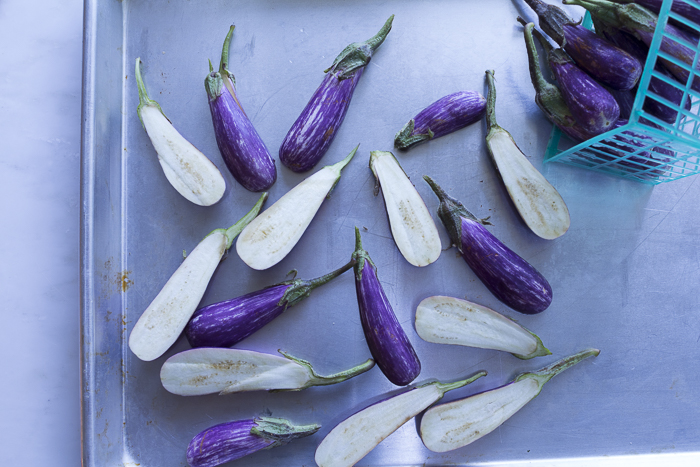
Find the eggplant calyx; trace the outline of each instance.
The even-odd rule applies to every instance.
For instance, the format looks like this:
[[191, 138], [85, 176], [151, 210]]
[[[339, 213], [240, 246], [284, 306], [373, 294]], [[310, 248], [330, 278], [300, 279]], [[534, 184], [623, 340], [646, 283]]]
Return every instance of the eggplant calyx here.
[[354, 258], [341, 267], [323, 276], [314, 279], [308, 280], [297, 279], [280, 283], [279, 285], [291, 285], [287, 289], [278, 303], [278, 306], [291, 307], [297, 304], [304, 299], [308, 297], [313, 289], [325, 284], [355, 266], [356, 262]]
[[438, 208], [438, 215], [445, 226], [451, 239], [451, 243], [461, 249], [462, 217], [484, 225], [492, 225], [488, 220], [490, 216], [480, 220], [464, 207], [462, 203], [448, 195], [439, 185], [428, 176], [424, 174], [424, 178], [441, 202]]
[[440, 392], [440, 399], [447, 392], [456, 389], [460, 388], [467, 385], [488, 374], [486, 370], [481, 370], [469, 378], [450, 383], [435, 382], [429, 383], [418, 387], [421, 387], [433, 384], [437, 387]]
[[545, 367], [533, 372], [527, 372], [519, 375], [515, 378], [514, 382], [520, 381], [526, 378], [530, 378], [535, 379], [539, 382], [540, 386], [548, 381], [558, 374], [567, 369], [590, 357], [598, 356], [601, 351], [597, 349], [588, 349], [567, 357]]
[[226, 249], [228, 250], [232, 245], [233, 241], [250, 222], [258, 215], [268, 196], [267, 192], [264, 191], [252, 209], [237, 222], [227, 229], [217, 229], [211, 233], [218, 231], [219, 230], [224, 230], [224, 234], [226, 237]]
[[358, 227], [355, 227], [355, 234], [356, 240], [354, 253], [353, 251], [352, 256], [352, 260], [355, 261], [355, 266], [354, 273], [355, 271], [356, 280], [361, 280], [363, 271], [367, 262], [376, 269], [376, 267], [373, 262], [366, 250], [362, 249], [362, 244], [361, 235]]
[[551, 351], [545, 347], [539, 336], [530, 331], [526, 329], [527, 333], [528, 332], [535, 338], [537, 345], [536, 349], [532, 352], [526, 355], [512, 353], [510, 354], [522, 360], [528, 360], [536, 357], [543, 356], [551, 355]]
[[209, 73], [205, 81], [205, 88], [211, 102], [215, 100], [223, 94], [223, 87], [227, 88], [232, 97], [245, 116], [243, 108], [237, 98], [235, 91], [235, 77], [227, 68], [228, 64], [230, 45], [235, 27], [233, 24], [229, 30], [222, 46], [222, 52], [219, 69], [218, 71], [214, 71], [210, 59], [209, 62]]
[[486, 115], [488, 130], [488, 134], [486, 138], [488, 140], [490, 135], [495, 132], [503, 129], [497, 124], [495, 111], [496, 97], [496, 90], [495, 85], [494, 70], [487, 70], [485, 73], [488, 87], [487, 100]]
[[394, 15], [391, 15], [377, 34], [366, 41], [353, 43], [349, 45], [337, 56], [332, 65], [328, 69], [324, 70], [324, 73], [332, 72], [340, 80], [351, 78], [359, 68], [366, 66], [369, 62], [373, 54], [376, 50], [384, 41], [391, 29]]
[[430, 140], [435, 136], [431, 129], [428, 129], [426, 133], [413, 134], [415, 126], [415, 120], [411, 119], [395, 136], [394, 141], [394, 146], [400, 150], [407, 150], [416, 145], [424, 141]]
[[279, 349], [278, 352], [288, 359], [304, 367], [309, 371], [310, 375], [309, 381], [301, 388], [289, 390], [280, 390], [283, 391], [296, 391], [305, 389], [309, 387], [330, 385], [340, 383], [352, 378], [369, 370], [375, 365], [375, 361], [371, 358], [364, 362], [354, 367], [344, 371], [327, 376], [323, 376], [316, 373], [310, 362], [293, 356]]
[[269, 417], [261, 417], [254, 420], [256, 426], [251, 428], [250, 433], [261, 438], [273, 441], [275, 441], [264, 449], [268, 449], [286, 444], [295, 439], [302, 438], [314, 434], [320, 429], [320, 425], [315, 424], [307, 425], [293, 425], [288, 420]]
[[325, 198], [329, 198], [331, 193], [335, 188], [340, 179], [341, 172], [349, 163], [353, 158], [355, 154], [358, 149], [360, 144], [358, 144], [344, 159], [333, 165], [327, 166], [333, 170], [337, 171], [338, 175], [335, 181], [328, 192]]
[[560, 8], [554, 5], [547, 4], [541, 0], [524, 0], [534, 10], [537, 15], [539, 20], [539, 24], [543, 31], [563, 47], [566, 43], [565, 39], [563, 25], [579, 24], [572, 19]]
[[[592, 16], [596, 16], [598, 20], [602, 21], [613, 27], [625, 29], [621, 16], [627, 14], [640, 15], [648, 20], [655, 20], [656, 16], [644, 8], [634, 4], [627, 4], [623, 5], [614, 3], [606, 0], [563, 0], [563, 4], [581, 6], [590, 12]], [[653, 26], [651, 30], [653, 33]]]
[[150, 98], [147, 93], [142, 77], [140, 70], [140, 65], [141, 61], [140, 57], [136, 58], [135, 71], [135, 75], [137, 83], [139, 98], [139, 104], [137, 110], [138, 115], [143, 127], [145, 128], [141, 114], [141, 108], [148, 106], [153, 106], [157, 108], [166, 119], [170, 122], [170, 121], [164, 113], [162, 109], [158, 103]]

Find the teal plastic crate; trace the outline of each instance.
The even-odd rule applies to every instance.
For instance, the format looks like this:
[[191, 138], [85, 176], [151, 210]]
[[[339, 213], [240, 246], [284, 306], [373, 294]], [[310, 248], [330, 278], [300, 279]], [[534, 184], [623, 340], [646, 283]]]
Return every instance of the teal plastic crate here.
[[[664, 0], [659, 15], [659, 22], [653, 38], [628, 123], [615, 129], [576, 145], [555, 126], [551, 135], [543, 162], [558, 162], [652, 185], [675, 180], [700, 173], [700, 93], [690, 88], [693, 78], [700, 74], [698, 63], [700, 44], [692, 43], [664, 31], [667, 21], [671, 19], [684, 24], [700, 34], [700, 26], [670, 10], [673, 0]], [[663, 39], [676, 41], [695, 52], [692, 68], [659, 50]], [[652, 76], [665, 82], [683, 91], [683, 98], [680, 105], [673, 104], [648, 88]], [[676, 121], [670, 124], [653, 116], [643, 109], [645, 99], [654, 99], [677, 111]], [[690, 72], [687, 83], [680, 83], [653, 70], [656, 63], [660, 59], [669, 61]], [[700, 4], [693, 0], [675, 0], [699, 8]], [[586, 14], [583, 25], [591, 29], [590, 15]], [[688, 111], [685, 107], [689, 99], [692, 105]]]

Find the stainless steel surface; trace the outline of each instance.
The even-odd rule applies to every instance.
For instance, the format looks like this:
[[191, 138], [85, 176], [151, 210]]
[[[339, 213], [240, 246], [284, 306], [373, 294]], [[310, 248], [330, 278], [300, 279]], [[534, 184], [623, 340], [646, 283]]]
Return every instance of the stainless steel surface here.
[[[229, 24], [236, 23], [229, 68], [235, 74], [240, 101], [276, 160], [281, 140], [323, 77], [322, 72], [348, 43], [371, 37], [391, 13], [396, 14], [393, 30], [373, 59], [358, 86], [344, 124], [320, 166], [336, 162], [361, 142], [357, 155], [295, 249], [278, 265], [262, 273], [246, 267], [232, 249], [215, 274], [201, 304], [228, 299], [283, 280], [292, 267], [304, 278], [316, 277], [346, 262], [353, 248], [353, 226], [367, 227], [363, 242], [378, 267], [380, 279], [424, 366], [417, 383], [432, 379], [453, 380], [486, 368], [490, 375], [445, 396], [448, 401], [500, 385], [522, 371], [535, 369], [588, 346], [602, 349], [601, 355], [554, 378], [535, 399], [497, 431], [467, 447], [445, 454], [430, 453], [422, 444], [412, 420], [388, 438], [358, 464], [363, 466], [469, 464], [509, 465], [519, 459], [539, 465], [697, 464], [700, 460], [700, 402], [698, 298], [700, 294], [700, 202], [700, 187], [695, 176], [654, 188], [556, 164], [541, 167], [550, 127], [534, 104], [521, 29], [514, 20], [518, 13], [534, 18], [524, 4], [510, 0], [414, 2], [273, 1], [239, 2], [219, 0], [192, 2], [86, 0], [83, 122], [82, 375], [84, 466], [185, 466], [185, 449], [191, 437], [212, 424], [269, 413], [301, 423], [322, 423], [320, 433], [231, 465], [311, 466], [316, 445], [342, 418], [397, 389], [377, 369], [343, 384], [295, 393], [262, 393], [184, 398], [167, 393], [158, 381], [164, 359], [189, 347], [183, 337], [159, 360], [141, 363], [125, 345], [135, 321], [190, 250], [212, 229], [231, 225], [251, 207], [259, 196], [240, 187], [226, 170], [216, 145], [203, 84], [209, 58], [216, 64]], [[543, 241], [527, 230], [510, 204], [484, 148], [485, 125], [479, 124], [397, 155], [433, 214], [438, 203], [420, 176], [427, 173], [478, 216], [491, 216], [493, 233], [542, 272], [552, 285], [555, 300], [543, 314], [525, 317], [503, 307], [475, 277], [453, 248], [428, 268], [413, 268], [401, 257], [391, 237], [382, 199], [372, 195], [374, 180], [368, 166], [369, 150], [392, 150], [393, 135], [418, 111], [441, 96], [463, 89], [485, 92], [484, 70], [494, 68], [498, 89], [497, 118], [562, 195], [571, 211], [570, 231], [555, 241]], [[348, 272], [236, 347], [271, 352], [282, 349], [313, 362], [319, 372], [332, 373], [359, 363], [369, 356], [359, 320], [352, 275]], [[525, 362], [500, 352], [424, 343], [412, 329], [416, 305], [435, 293], [464, 297], [503, 312], [538, 334], [554, 355]], [[190, 204], [168, 185], [136, 113], [138, 98], [132, 67], [136, 56], [142, 57], [145, 86], [176, 127], [220, 168], [230, 188], [221, 203], [207, 209]], [[278, 162], [278, 182], [271, 188], [269, 205], [310, 174], [294, 174]], [[439, 225], [444, 246], [448, 241], [444, 228]]]

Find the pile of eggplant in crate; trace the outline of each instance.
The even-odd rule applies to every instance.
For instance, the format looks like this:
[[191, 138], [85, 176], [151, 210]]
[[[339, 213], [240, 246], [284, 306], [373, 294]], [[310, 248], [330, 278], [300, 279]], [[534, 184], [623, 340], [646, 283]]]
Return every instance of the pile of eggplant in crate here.
[[[165, 390], [177, 395], [229, 394], [247, 391], [296, 391], [311, 387], [342, 383], [377, 366], [393, 385], [408, 386], [421, 372], [421, 362], [392, 309], [369, 252], [363, 248], [360, 229], [355, 228], [355, 247], [345, 266], [310, 281], [296, 278], [228, 300], [197, 308], [221, 258], [236, 243], [236, 252], [251, 269], [264, 270], [276, 265], [291, 252], [357, 152], [357, 146], [340, 162], [319, 169], [263, 211], [268, 189], [275, 183], [277, 172], [272, 157], [238, 101], [233, 77], [227, 66], [233, 25], [225, 39], [218, 72], [211, 67], [205, 82], [218, 148], [235, 180], [250, 191], [263, 192], [255, 206], [232, 227], [213, 230], [188, 255], [140, 317], [129, 335], [129, 348], [143, 362], [161, 358], [183, 332], [192, 348], [168, 358], [159, 373]], [[319, 444], [314, 457], [319, 466], [353, 466], [390, 434], [424, 410], [419, 433], [426, 448], [439, 453], [460, 448], [490, 433], [541, 392], [542, 386], [558, 373], [600, 352], [589, 348], [532, 372], [523, 373], [506, 385], [431, 408], [446, 392], [460, 388], [487, 374], [484, 370], [457, 382], [430, 382], [377, 402], [340, 422]], [[560, 195], [529, 162], [508, 132], [497, 124], [494, 71], [486, 71], [487, 99], [477, 92], [464, 91], [445, 96], [422, 110], [395, 135], [395, 146], [402, 151], [487, 118], [486, 147], [519, 215], [536, 236], [551, 240], [562, 236], [570, 226], [569, 212]], [[353, 269], [361, 323], [372, 358], [352, 368], [327, 376], [317, 374], [310, 363], [280, 350], [281, 356], [231, 348], [301, 301], [314, 289]], [[467, 264], [498, 300], [520, 313], [533, 314], [543, 312], [552, 302], [552, 290], [547, 280], [532, 266], [487, 231], [488, 219], [479, 219], [427, 175], [423, 177], [439, 199], [438, 216]], [[281, 145], [278, 157], [284, 166], [299, 173], [313, 169], [325, 154], [343, 120], [362, 72], [391, 29], [393, 15], [375, 36], [366, 41], [351, 44], [340, 53]], [[436, 295], [422, 300], [416, 311], [415, 330], [425, 341], [501, 350], [524, 360], [551, 354], [537, 335], [489, 308], [457, 298]], [[583, 138], [619, 123], [620, 108], [609, 92], [578, 68], [561, 48], [550, 51], [550, 62], [562, 90], [545, 86], [537, 67], [531, 69], [538, 103], [550, 119], [571, 136]], [[165, 176], [176, 190], [189, 201], [206, 207], [219, 201], [225, 190], [225, 180], [215, 165], [177, 132], [156, 102], [149, 97], [136, 58], [136, 76], [139, 94], [138, 115], [157, 153]], [[392, 153], [371, 150], [369, 164], [383, 195], [392, 235], [400, 254], [412, 265], [424, 268], [437, 260], [442, 250], [438, 230], [424, 202]], [[194, 436], [185, 453], [191, 467], [214, 466], [315, 433], [319, 425], [296, 426], [284, 419], [264, 417], [215, 425]], [[579, 62], [576, 52], [589, 53], [604, 41], [538, 1], [528, 0], [567, 52]], [[641, 70], [638, 59], [609, 46], [620, 60], [598, 61], [594, 70], [607, 77], [606, 83], [622, 92], [632, 90]], [[525, 29], [533, 65], [532, 25]], [[600, 64], [615, 63], [606, 72]]]
[[[537, 93], [536, 102], [550, 121], [575, 142], [581, 142], [627, 124], [632, 112], [640, 78], [658, 22], [658, 15], [664, 0], [563, 0], [564, 4], [583, 6], [590, 14], [596, 32], [589, 30], [568, 16], [562, 9], [539, 0], [524, 0], [538, 15], [540, 28], [561, 47], [555, 47], [529, 23], [524, 26], [532, 81]], [[644, 98], [643, 110], [660, 121], [673, 125], [678, 117], [678, 109], [690, 110], [692, 104], [689, 97], [685, 97], [683, 89], [689, 78], [689, 72], [673, 60], [693, 68], [695, 51], [676, 41], [663, 38], [660, 49], [673, 59], [660, 58], [653, 70], [675, 85], [654, 76], [650, 79], [649, 90], [672, 104], [675, 108], [653, 98]], [[648, 137], [633, 131], [627, 131], [602, 144], [594, 146], [596, 151], [590, 153], [594, 164], [607, 161], [614, 161], [639, 148], [647, 146]], [[664, 168], [674, 155], [673, 151], [656, 146], [651, 152], [642, 152], [643, 158], [633, 156], [618, 163], [625, 169], [634, 171], [656, 168], [641, 176], [651, 178], [664, 175]], [[665, 27], [665, 33], [697, 46], [700, 37], [698, 31], [672, 20]], [[683, 1], [675, 0], [671, 10], [700, 25], [700, 4], [694, 7]], [[549, 66], [558, 86], [544, 80], [532, 35], [537, 37], [545, 52]], [[640, 121], [650, 127], [661, 129], [660, 125], [642, 117]], [[700, 90], [696, 78], [691, 85], [694, 90]]]

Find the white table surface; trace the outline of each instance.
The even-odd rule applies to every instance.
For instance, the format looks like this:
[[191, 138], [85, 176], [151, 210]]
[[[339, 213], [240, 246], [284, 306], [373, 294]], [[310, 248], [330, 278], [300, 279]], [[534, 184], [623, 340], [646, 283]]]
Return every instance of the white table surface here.
[[2, 0], [0, 4], [0, 157], [0, 252], [3, 260], [0, 276], [2, 296], [3, 337], [0, 341], [2, 381], [0, 385], [0, 446], [4, 466], [80, 466], [79, 339], [80, 129], [83, 4], [82, 0], [42, 1]]

